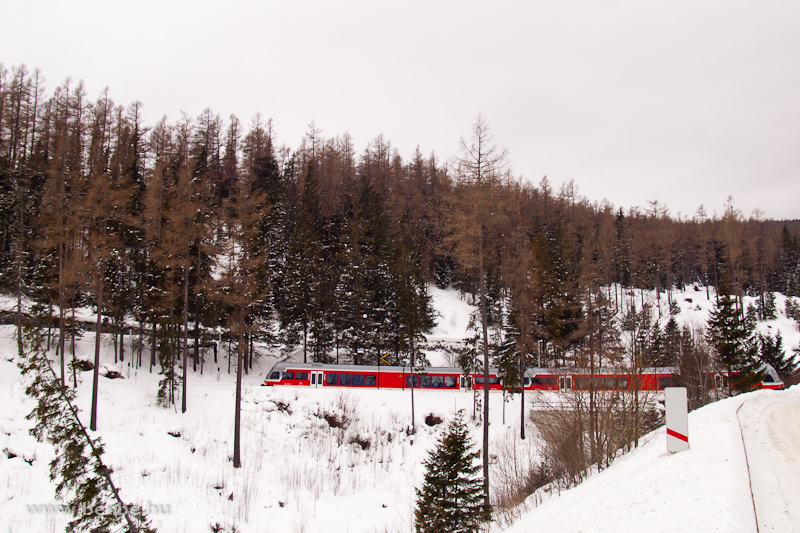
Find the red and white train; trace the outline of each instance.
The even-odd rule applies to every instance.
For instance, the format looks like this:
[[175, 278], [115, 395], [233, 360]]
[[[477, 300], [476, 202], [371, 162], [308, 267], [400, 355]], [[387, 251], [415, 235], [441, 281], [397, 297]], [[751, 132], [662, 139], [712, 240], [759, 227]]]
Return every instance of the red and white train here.
[[[427, 390], [464, 390], [484, 388], [484, 374], [480, 372], [465, 376], [461, 368], [453, 367], [434, 367], [418, 368], [412, 373], [411, 367], [279, 362], [275, 364], [264, 381], [264, 386], [297, 386], [317, 388], [325, 387], [357, 389], [408, 389], [412, 388]], [[530, 368], [525, 371], [524, 386], [525, 391], [540, 390], [560, 391], [569, 390], [589, 390], [592, 378], [594, 383], [594, 390], [636, 390], [657, 391], [673, 385], [674, 368], [650, 368], [634, 374], [602, 369], [590, 377], [585, 370]], [[784, 384], [771, 366], [765, 365], [765, 377], [759, 388], [774, 389], [784, 389]], [[489, 369], [489, 390], [502, 390], [503, 384], [497, 369]], [[721, 386], [725, 378], [724, 372], [713, 372], [708, 375], [709, 387]]]

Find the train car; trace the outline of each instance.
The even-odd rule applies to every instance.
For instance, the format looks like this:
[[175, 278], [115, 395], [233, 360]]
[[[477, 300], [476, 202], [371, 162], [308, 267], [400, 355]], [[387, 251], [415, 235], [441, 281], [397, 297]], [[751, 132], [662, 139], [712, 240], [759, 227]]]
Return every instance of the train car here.
[[781, 390], [785, 389], [785, 384], [771, 365], [767, 364], [761, 369], [764, 373], [764, 378], [758, 387], [762, 389]]
[[[348, 388], [401, 389], [446, 390], [484, 390], [484, 375], [478, 372], [465, 377], [461, 368], [453, 367], [437, 367], [417, 368], [412, 374], [411, 367], [279, 362], [275, 364], [264, 381], [264, 386], [287, 386]], [[564, 368], [551, 369], [539, 368], [530, 368], [525, 371], [523, 385], [525, 391], [587, 391], [591, 389], [598, 391], [661, 391], [673, 385], [673, 378], [677, 373], [676, 367], [645, 368], [635, 374], [602, 368], [589, 375], [588, 371]], [[771, 365], [764, 365], [765, 378], [758, 388], [781, 390], [785, 386]], [[489, 389], [493, 391], [504, 390], [503, 380], [497, 369], [489, 369]], [[727, 378], [723, 372], [708, 372], [709, 389], [723, 386]]]
[[[544, 390], [555, 391], [559, 390], [559, 383], [561, 375], [555, 369], [533, 368], [528, 368], [524, 374], [523, 387], [525, 391]], [[565, 389], [565, 383], [560, 387]]]
[[[427, 367], [422, 370], [417, 369], [412, 373], [411, 367], [360, 365], [339, 365], [316, 363], [302, 363], [280, 362], [275, 364], [264, 381], [264, 386], [282, 386], [286, 385], [312, 387], [396, 389], [419, 389], [446, 390], [483, 389], [484, 378], [483, 374], [474, 374], [466, 378], [460, 368], [448, 367]], [[490, 390], [500, 390], [503, 386], [495, 368], [490, 369], [489, 386]]]
[[620, 372], [608, 369], [598, 369], [591, 378], [587, 372], [573, 372], [572, 377], [573, 390], [589, 390], [591, 385], [594, 390], [603, 391], [623, 390], [658, 391], [673, 386], [673, 368], [647, 368], [635, 373]]

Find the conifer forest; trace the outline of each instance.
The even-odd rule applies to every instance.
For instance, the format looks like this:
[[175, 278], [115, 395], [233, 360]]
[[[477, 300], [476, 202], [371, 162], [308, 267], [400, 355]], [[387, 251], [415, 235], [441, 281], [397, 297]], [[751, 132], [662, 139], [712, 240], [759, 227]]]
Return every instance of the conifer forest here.
[[[430, 366], [423, 351], [427, 334], [439, 319], [432, 304], [431, 287], [454, 288], [475, 307], [469, 329], [473, 337], [453, 348], [448, 364], [489, 377], [489, 365], [499, 368], [509, 391], [520, 392], [521, 373], [528, 367], [574, 367], [591, 370], [619, 364], [633, 372], [649, 367], [672, 367], [688, 389], [691, 409], [710, 401], [705, 375], [711, 367], [737, 376], [725, 385], [743, 391], [760, 382], [762, 362], [770, 363], [782, 378], [797, 371], [799, 348], [783, 346], [781, 337], [755, 333], [755, 321], [776, 318], [775, 293], [800, 297], [800, 220], [775, 220], [758, 210], [746, 215], [723, 190], [719, 207], [699, 206], [693, 216], [675, 216], [656, 199], [643, 206], [624, 207], [582, 196], [575, 181], [555, 185], [546, 177], [532, 180], [513, 174], [511, 156], [494, 142], [488, 120], [479, 115], [454, 154], [423, 154], [418, 146], [408, 157], [381, 135], [359, 148], [347, 132], [326, 138], [312, 121], [298, 147], [279, 144], [273, 122], [264, 116], [223, 118], [212, 110], [146, 123], [141, 102], [117, 104], [109, 90], [90, 96], [82, 83], [68, 79], [49, 91], [39, 70], [0, 64], [0, 294], [5, 302], [0, 323], [13, 324], [20, 360], [35, 336], [37, 353], [55, 353], [55, 366], [33, 357], [25, 370], [45, 375], [34, 386], [62, 396], [39, 425], [71, 409], [80, 370], [94, 370], [89, 430], [97, 430], [97, 390], [101, 343], [113, 343], [115, 360], [161, 375], [156, 403], [186, 412], [187, 375], [213, 362], [237, 376], [232, 466], [240, 468], [242, 377], [263, 354], [291, 361], [367, 365]], [[481, 479], [460, 416], [452, 429], [470, 500], [469, 524], [486, 520], [495, 501], [489, 498], [489, 423], [483, 424]], [[627, 408], [637, 416], [625, 438], [611, 444], [592, 441], [589, 455], [565, 475], [575, 483], [591, 465], [608, 465], [620, 448], [637, 445], [644, 429], [637, 396]], [[690, 289], [716, 299], [707, 324], [678, 326], [676, 295]], [[76, 360], [74, 344], [84, 330], [94, 332], [94, 363]], [[558, 431], [577, 425], [553, 416], [538, 421], [543, 436], [567, 442]], [[489, 387], [473, 402], [473, 419], [489, 420]], [[82, 425], [73, 421], [62, 432], [84, 435], [86, 448], [95, 445]], [[800, 322], [800, 306], [789, 297], [784, 314]], [[92, 309], [93, 323], [83, 321], [79, 309]], [[413, 388], [409, 437], [415, 433]], [[525, 438], [525, 408], [522, 400], [521, 439]], [[441, 511], [420, 504], [418, 514]], [[595, 418], [585, 426], [596, 435]], [[659, 305], [644, 300], [654, 293]], [[428, 500], [440, 497], [429, 487]]]
[[[494, 145], [487, 121], [479, 116], [457, 154], [422, 154], [418, 148], [407, 159], [382, 135], [359, 149], [346, 133], [325, 139], [312, 122], [299, 147], [277, 146], [271, 121], [258, 115], [244, 122], [235, 116], [224, 119], [208, 108], [199, 115], [145, 124], [140, 102], [118, 105], [108, 91], [88, 96], [83, 84], [69, 80], [45, 93], [42, 74], [24, 66], [0, 67], [0, 290], [20, 301], [34, 303], [5, 320], [20, 320], [22, 315], [47, 317], [64, 332], [73, 327], [71, 310], [86, 305], [97, 309], [97, 332], [147, 337], [167, 360], [197, 364], [197, 351], [210, 339], [231, 338], [240, 348], [247, 371], [247, 349], [253, 339], [276, 343], [302, 361], [372, 363], [388, 352], [391, 364], [408, 364], [416, 343], [434, 321], [426, 286], [453, 286], [479, 301], [484, 326], [502, 326], [520, 349], [537, 355], [542, 365], [576, 364], [593, 331], [603, 327], [603, 306], [620, 312], [622, 290], [654, 290], [669, 302], [673, 290], [693, 284], [721, 288], [735, 299], [746, 294], [760, 296], [759, 312], [769, 312], [771, 291], [800, 295], [800, 220], [775, 221], [758, 211], [743, 215], [730, 197], [718, 213], [700, 205], [693, 217], [676, 218], [659, 201], [628, 209], [582, 197], [573, 181], [556, 187], [544, 177], [536, 183], [514, 176], [508, 153]], [[155, 353], [143, 339], [136, 354], [137, 364], [157, 364], [141, 358]], [[671, 363], [663, 350], [647, 363]]]

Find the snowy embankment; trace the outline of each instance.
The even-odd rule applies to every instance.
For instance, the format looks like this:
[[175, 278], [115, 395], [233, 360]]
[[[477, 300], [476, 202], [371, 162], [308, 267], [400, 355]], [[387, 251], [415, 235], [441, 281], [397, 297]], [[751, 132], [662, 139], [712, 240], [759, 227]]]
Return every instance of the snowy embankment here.
[[[748, 466], [754, 467], [754, 492], [766, 491], [778, 476], [791, 475], [780, 461], [776, 465], [770, 447], [748, 444], [746, 454], [739, 419], [745, 428], [745, 433], [763, 423], [758, 415], [767, 405], [791, 403], [796, 406], [800, 401], [800, 386], [784, 391], [761, 391], [733, 397], [698, 409], [689, 415], [690, 450], [673, 454], [667, 453], [665, 428], [657, 429], [646, 444], [619, 459], [608, 468], [576, 487], [551, 498], [524, 516], [506, 533], [525, 533], [614, 531], [621, 533], [692, 531], [707, 531], [755, 533], [757, 529]], [[788, 485], [794, 493], [771, 493], [771, 506], [765, 506], [759, 517], [759, 524], [787, 524], [781, 515], [785, 510], [784, 501], [796, 501], [800, 494], [800, 485], [795, 482]], [[794, 531], [780, 527], [767, 529], [761, 531]], [[768, 472], [763, 464], [773, 465]]]
[[[455, 409], [464, 409], [469, 417], [473, 412], [473, 395], [465, 392], [415, 391], [417, 434], [410, 435], [410, 398], [408, 391], [384, 390], [342, 391], [260, 387], [268, 368], [258, 368], [244, 379], [242, 469], [232, 468], [233, 438], [234, 379], [225, 370], [203, 374], [189, 372], [188, 412], [155, 406], [159, 376], [143, 368], [129, 371], [125, 360], [122, 379], [101, 378], [98, 434], [106, 445], [105, 461], [114, 469], [114, 479], [125, 501], [140, 503], [160, 531], [209, 531], [212, 525], [237, 526], [239, 532], [411, 532], [415, 489], [423, 475], [422, 461]], [[12, 326], [0, 326], [0, 452], [0, 532], [63, 531], [69, 516], [58, 512], [52, 484], [48, 479], [52, 447], [29, 436], [27, 416], [35, 402], [25, 396], [22, 380], [14, 360], [16, 351]], [[499, 400], [491, 403], [492, 443], [514, 442], [519, 400], [504, 405]], [[91, 372], [85, 372], [76, 397], [84, 419], [88, 419], [91, 394]], [[78, 355], [90, 357], [94, 336], [89, 332], [77, 344]], [[103, 357], [113, 363], [113, 346], [103, 346]], [[430, 413], [443, 422], [429, 427], [425, 420]], [[478, 442], [481, 426], [473, 426], [474, 442]], [[508, 411], [508, 425], [503, 425], [503, 407]], [[534, 438], [524, 444], [530, 449]]]
[[[99, 435], [107, 445], [105, 458], [126, 501], [140, 503], [160, 531], [209, 531], [212, 525], [236, 525], [239, 532], [411, 532], [415, 490], [422, 478], [422, 462], [451, 414], [460, 408], [473, 415], [473, 396], [468, 392], [416, 391], [416, 435], [409, 435], [410, 403], [409, 391], [338, 391], [259, 387], [273, 360], [267, 357], [244, 381], [242, 469], [232, 468], [234, 380], [222, 358], [219, 371], [208, 354], [204, 374], [189, 371], [188, 413], [155, 406], [159, 375], [119, 363], [124, 379], [100, 378]], [[799, 395], [794, 391], [741, 396], [709, 406], [690, 415], [691, 451], [667, 456], [662, 432], [655, 433], [650, 442], [577, 488], [545, 501], [510, 531], [715, 531], [754, 531], [753, 508], [735, 411], [744, 399], [772, 394]], [[26, 395], [15, 361], [14, 327], [0, 325], [0, 532], [63, 531], [69, 517], [58, 511], [49, 475], [52, 447], [29, 436], [25, 417], [35, 405]], [[516, 436], [520, 405], [518, 397], [504, 405], [495, 394], [491, 403], [491, 446], [494, 466], [513, 454], [525, 461], [536, 460], [536, 433], [532, 425], [523, 444]], [[435, 345], [461, 342], [468, 334], [467, 326], [473, 306], [455, 291], [431, 289], [440, 322], [429, 336], [429, 359], [433, 365], [447, 364], [447, 356]], [[692, 288], [673, 297], [680, 307], [679, 322], [703, 327], [714, 296]], [[784, 317], [782, 296], [777, 296], [778, 319], [759, 324], [760, 331], [782, 331], [786, 350], [796, 347], [800, 338], [795, 322]], [[88, 420], [92, 372], [85, 372], [76, 397], [84, 418]], [[77, 356], [91, 359], [95, 336], [88, 331], [77, 343]], [[103, 344], [103, 363], [114, 365], [114, 345]], [[429, 413], [445, 421], [430, 427], [424, 422]], [[473, 440], [479, 442], [482, 426], [474, 425]], [[662, 310], [666, 317], [666, 299], [661, 295]], [[91, 312], [81, 312], [92, 322]], [[632, 299], [642, 299], [637, 290]]]

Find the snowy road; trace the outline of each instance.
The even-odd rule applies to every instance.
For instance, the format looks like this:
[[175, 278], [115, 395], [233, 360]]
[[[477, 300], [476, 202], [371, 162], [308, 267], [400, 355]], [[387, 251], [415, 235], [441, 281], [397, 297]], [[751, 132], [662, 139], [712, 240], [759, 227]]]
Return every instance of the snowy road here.
[[778, 393], [773, 395], [756, 397], [744, 403], [739, 412], [750, 472], [753, 496], [760, 533], [771, 532], [800, 532], [800, 399]]

